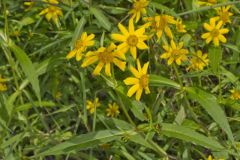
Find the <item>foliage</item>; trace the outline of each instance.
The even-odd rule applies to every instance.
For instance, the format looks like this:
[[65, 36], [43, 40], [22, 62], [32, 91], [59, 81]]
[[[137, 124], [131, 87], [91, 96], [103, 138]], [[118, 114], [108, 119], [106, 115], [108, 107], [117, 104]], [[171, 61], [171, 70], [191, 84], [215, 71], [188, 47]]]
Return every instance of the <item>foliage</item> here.
[[148, 160], [167, 159], [223, 159], [227, 160], [240, 159], [240, 52], [239, 1], [215, 0], [125, 0], [32, 0], [26, 1], [0, 0], [0, 150], [0, 158], [8, 160], [13, 159], [66, 159], [110, 159]]

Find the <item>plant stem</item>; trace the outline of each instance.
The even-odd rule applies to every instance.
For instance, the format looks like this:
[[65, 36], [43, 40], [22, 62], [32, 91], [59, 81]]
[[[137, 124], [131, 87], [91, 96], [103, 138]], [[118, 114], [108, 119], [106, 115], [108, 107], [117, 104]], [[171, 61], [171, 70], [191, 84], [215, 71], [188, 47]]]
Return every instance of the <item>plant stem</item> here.
[[200, 12], [216, 8], [223, 6], [230, 5], [234, 5], [240, 3], [240, 1], [234, 1], [236, 2], [231, 2], [221, 3], [210, 6], [200, 7], [199, 9], [195, 9], [188, 11], [176, 14], [176, 16], [183, 16], [188, 14], [197, 13], [195, 12]]

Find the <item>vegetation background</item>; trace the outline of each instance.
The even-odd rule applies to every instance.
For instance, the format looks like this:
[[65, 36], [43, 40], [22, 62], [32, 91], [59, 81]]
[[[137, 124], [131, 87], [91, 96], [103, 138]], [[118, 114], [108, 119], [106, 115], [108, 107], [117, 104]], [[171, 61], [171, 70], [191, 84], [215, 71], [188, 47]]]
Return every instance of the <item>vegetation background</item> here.
[[[179, 159], [183, 160], [200, 159], [240, 159], [240, 30], [239, 1], [215, 0], [138, 0], [44, 0], [25, 1], [19, 0], [0, 0], [0, 147], [0, 158], [5, 160], [34, 159], [56, 160], [93, 159], [121, 159], [136, 160]], [[132, 51], [126, 51], [126, 58], [116, 66], [111, 66], [111, 77], [105, 69], [98, 75], [94, 75], [95, 64], [83, 67], [82, 63], [86, 60], [87, 51], [94, 51], [113, 42], [119, 45], [113, 34], [119, 33], [119, 22], [128, 29], [132, 19], [136, 30], [142, 28], [148, 37], [145, 41], [147, 48], [137, 46], [137, 58], [131, 55]], [[220, 38], [219, 44], [214, 40], [206, 44], [205, 37], [216, 35], [205, 24], [209, 24], [214, 28], [210, 19], [219, 16], [218, 7], [230, 6], [226, 13], [230, 21], [218, 26], [224, 29], [228, 29], [228, 33], [224, 35], [226, 39]], [[150, 94], [140, 93], [139, 99], [131, 95], [125, 78], [133, 76], [132, 68], [138, 67], [139, 74], [146, 75], [143, 83], [141, 77], [138, 82], [142, 90], [147, 90], [146, 86], [150, 88]], [[167, 30], [162, 29], [162, 34], [155, 35], [154, 24], [145, 17], [152, 17], [157, 15], [167, 15], [172, 17], [174, 21], [169, 20], [169, 26], [172, 38]], [[187, 50], [187, 57], [182, 56], [179, 63], [174, 56], [171, 65], [168, 57], [161, 56], [165, 52], [173, 54], [173, 50], [163, 48], [164, 44], [173, 48], [172, 39], [178, 46], [182, 41], [182, 47]], [[75, 60], [75, 56], [69, 56], [75, 48], [79, 49], [78, 42], [85, 33], [89, 36], [93, 33], [95, 43], [90, 45], [87, 50], [78, 50], [79, 55], [83, 56], [80, 61]], [[133, 16], [136, 10], [136, 5], [138, 1], [147, 2], [147, 6], [142, 6], [140, 16]], [[198, 50], [206, 54], [205, 59], [194, 59]], [[140, 72], [142, 66], [146, 66], [149, 61], [147, 73]], [[140, 70], [136, 63], [136, 59], [141, 63]], [[202, 36], [209, 31], [209, 35]]]

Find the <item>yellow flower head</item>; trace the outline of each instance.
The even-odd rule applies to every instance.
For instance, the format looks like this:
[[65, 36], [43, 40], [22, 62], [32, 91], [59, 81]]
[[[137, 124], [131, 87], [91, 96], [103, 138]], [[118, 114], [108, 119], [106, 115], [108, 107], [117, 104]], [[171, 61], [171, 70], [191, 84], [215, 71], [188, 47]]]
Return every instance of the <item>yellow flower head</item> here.
[[234, 100], [240, 100], [240, 90], [235, 89], [231, 89], [233, 90], [230, 90], [231, 94], [230, 98]]
[[119, 107], [116, 103], [110, 104], [109, 102], [108, 106], [107, 110], [106, 108], [107, 116], [112, 117], [117, 117], [119, 115], [120, 111], [119, 112]]
[[56, 0], [42, 0], [48, 4], [48, 7], [42, 10], [39, 14], [40, 15], [44, 15], [44, 13], [46, 18], [49, 22], [52, 18], [54, 22], [57, 23], [58, 23], [58, 16], [63, 16], [63, 14], [61, 8], [60, 8], [56, 6], [59, 2]]
[[90, 113], [93, 114], [95, 112], [95, 108], [99, 107], [101, 105], [98, 98], [95, 98], [93, 102], [89, 100], [86, 101], [87, 105], [86, 106]]
[[130, 49], [130, 51], [134, 59], [136, 59], [137, 55], [137, 48], [141, 50], [147, 49], [149, 47], [143, 42], [148, 39], [148, 35], [144, 35], [145, 31], [145, 28], [143, 27], [140, 28], [135, 31], [133, 21], [133, 19], [130, 19], [129, 22], [129, 26], [128, 30], [121, 24], [119, 22], [118, 26], [119, 30], [123, 33], [121, 34], [112, 34], [111, 36], [114, 40], [122, 42], [117, 48], [118, 51], [124, 54]]
[[209, 155], [207, 160], [225, 160], [221, 158], [219, 159], [215, 159], [210, 155]]
[[214, 46], [219, 46], [219, 41], [224, 42], [222, 43], [226, 43], [227, 41], [227, 39], [222, 35], [228, 33], [229, 31], [229, 30], [225, 28], [221, 28], [223, 24], [223, 21], [219, 21], [216, 25], [216, 20], [218, 19], [214, 18], [211, 18], [210, 20], [210, 24], [204, 23], [203, 25], [206, 30], [210, 32], [208, 32], [201, 35], [203, 36], [200, 36], [204, 39], [206, 39], [206, 43], [209, 44], [212, 40], [214, 44]]
[[171, 25], [169, 24], [176, 24], [176, 20], [175, 22], [174, 17], [167, 15], [164, 14], [155, 16], [151, 17], [148, 17], [143, 20], [147, 21], [147, 23], [143, 26], [147, 27], [151, 27], [152, 29], [156, 34], [159, 40], [161, 37], [163, 32], [165, 32], [168, 37], [172, 39], [173, 37], [173, 35], [169, 26]]
[[137, 69], [133, 68], [135, 67], [130, 66], [130, 70], [134, 77], [129, 77], [124, 80], [124, 83], [127, 85], [134, 85], [128, 90], [127, 95], [127, 96], [131, 97], [135, 92], [136, 94], [136, 100], [139, 101], [141, 97], [144, 88], [145, 92], [145, 94], [149, 94], [150, 92], [148, 85], [149, 81], [149, 75], [147, 73], [148, 68], [149, 64], [149, 62], [145, 63], [142, 68], [139, 60], [137, 60]]
[[203, 54], [201, 50], [199, 50], [195, 53], [194, 54], [194, 55], [190, 61], [191, 62], [191, 66], [187, 69], [192, 69], [200, 71], [201, 69], [202, 71], [204, 67], [208, 65], [209, 61], [207, 53], [205, 53]]
[[189, 53], [187, 49], [183, 49], [182, 46], [183, 48], [183, 42], [178, 43], [180, 44], [174, 44], [176, 43], [172, 40], [171, 39], [171, 43], [170, 47], [169, 45], [163, 45], [163, 47], [166, 52], [161, 55], [160, 58], [167, 59], [168, 59], [167, 64], [170, 65], [175, 61], [178, 64], [176, 65], [181, 65], [182, 61], [188, 60], [187, 59], [186, 53], [187, 54]]
[[217, 0], [199, 0], [198, 3], [200, 5], [205, 5], [209, 6], [213, 5], [217, 3]]
[[7, 85], [3, 82], [6, 82], [8, 80], [3, 78], [2, 77], [0, 74], [0, 92], [6, 91], [7, 89]]
[[141, 14], [146, 14], [146, 9], [144, 9], [148, 6], [149, 2], [148, 0], [133, 0], [133, 6], [131, 10], [130, 10], [128, 14], [130, 14], [133, 16], [131, 17], [132, 19], [136, 18], [136, 22], [138, 22], [141, 16]]
[[117, 46], [113, 43], [111, 43], [107, 48], [105, 47], [101, 47], [96, 51], [91, 51], [87, 53], [85, 58], [81, 66], [84, 67], [86, 67], [98, 61], [98, 64], [93, 72], [93, 75], [99, 75], [103, 67], [104, 65], [105, 67], [105, 72], [107, 76], [111, 76], [111, 63], [113, 63], [119, 68], [123, 71], [125, 70], [126, 62], [122, 61], [122, 58], [124, 61], [125, 57], [124, 54], [115, 51], [116, 47]]
[[218, 16], [214, 18], [218, 18], [216, 19], [223, 21], [223, 24], [230, 23], [231, 23], [230, 17], [234, 14], [230, 12], [229, 13], [229, 9], [232, 7], [230, 6], [223, 7], [225, 6], [215, 9], [217, 10], [217, 12]]
[[69, 59], [70, 59], [76, 56], [76, 60], [79, 61], [82, 59], [83, 52], [85, 52], [88, 46], [89, 47], [94, 45], [94, 40], [93, 40], [95, 36], [94, 34], [90, 34], [89, 37], [86, 32], [83, 32], [80, 39], [76, 41], [74, 49], [67, 54], [66, 58]]
[[186, 27], [183, 23], [182, 25], [182, 20], [179, 19], [176, 21], [176, 25], [175, 23], [177, 31], [181, 33], [185, 33], [186, 32], [185, 27]]

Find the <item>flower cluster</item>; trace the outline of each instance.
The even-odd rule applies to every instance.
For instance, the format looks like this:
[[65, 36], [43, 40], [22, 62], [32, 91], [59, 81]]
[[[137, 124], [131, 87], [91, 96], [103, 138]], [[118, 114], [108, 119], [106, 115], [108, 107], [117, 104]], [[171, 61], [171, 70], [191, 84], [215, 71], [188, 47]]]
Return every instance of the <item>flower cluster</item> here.
[[0, 74], [0, 92], [6, 91], [7, 89], [7, 85], [4, 83], [8, 80], [6, 79], [4, 79]]
[[[119, 110], [119, 106], [114, 102], [115, 103], [108, 103], [108, 108], [106, 110], [106, 115], [110, 117], [116, 117], [118, 116], [120, 112]], [[96, 110], [97, 108], [101, 106], [101, 103], [99, 102], [99, 98], [95, 98], [94, 101], [87, 100], [87, 102], [85, 103], [87, 103], [86, 107], [90, 113], [91, 114], [93, 114]]]

